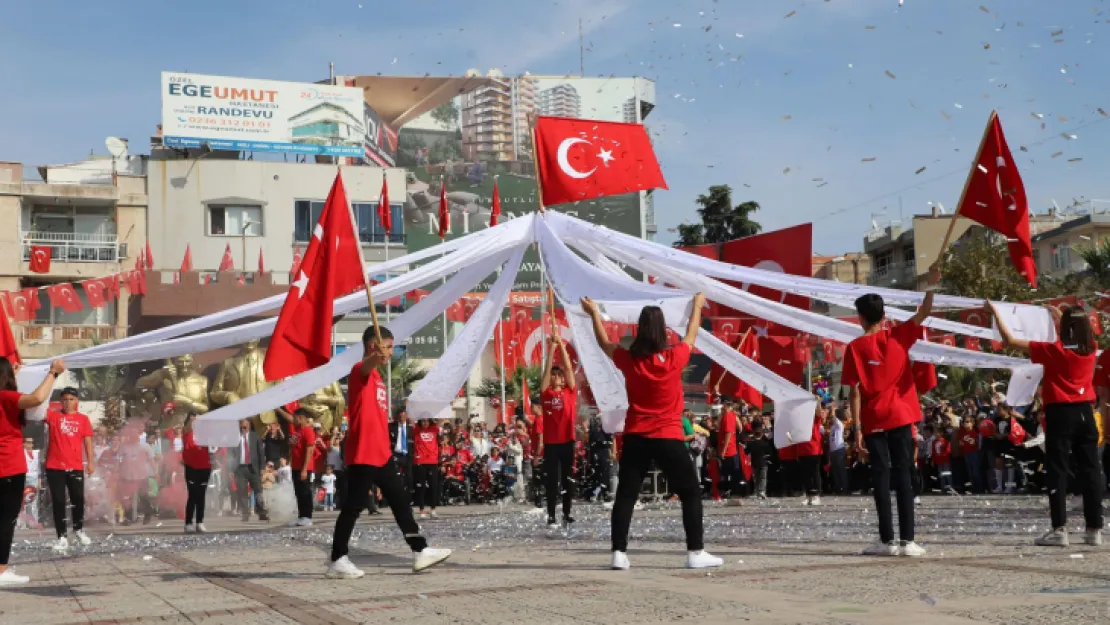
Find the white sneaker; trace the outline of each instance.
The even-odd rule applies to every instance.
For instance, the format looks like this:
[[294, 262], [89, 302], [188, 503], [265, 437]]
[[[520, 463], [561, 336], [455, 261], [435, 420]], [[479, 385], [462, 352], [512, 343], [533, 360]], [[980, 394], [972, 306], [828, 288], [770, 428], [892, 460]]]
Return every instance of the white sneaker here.
[[809, 504], [807, 505], [814, 506], [820, 506], [821, 504], [821, 500], [819, 496], [815, 496], [811, 498], [810, 497]]
[[287, 523], [287, 527], [292, 528], [298, 527], [301, 519], [298, 518], [298, 519], [291, 521]]
[[885, 543], [879, 540], [869, 546], [862, 551], [862, 555], [875, 556], [898, 556], [900, 552], [899, 548], [895, 542]]
[[1051, 530], [1035, 540], [1035, 544], [1039, 546], [1069, 547], [1069, 538], [1066, 529], [1064, 530]]
[[[645, 507], [644, 503], [638, 500], [634, 505], [634, 510], [639, 511], [643, 510]], [[611, 508], [611, 505], [608, 507]]]
[[195, 532], [199, 534], [207, 533], [207, 529], [203, 523], [197, 523], [195, 526]]
[[296, 522], [296, 527], [309, 527], [313, 525], [312, 519], [308, 518], [299, 518]]
[[921, 501], [919, 496], [915, 496], [914, 500], [914, 504], [915, 506], [919, 506], [921, 505]]
[[900, 546], [898, 555], [905, 557], [921, 557], [926, 555], [926, 550], [922, 547], [913, 541], [906, 542], [903, 542]]
[[801, 505], [806, 506], [810, 505], [810, 499], [808, 496], [804, 496], [801, 500], [800, 503]]
[[453, 551], [446, 549], [426, 548], [423, 550], [414, 554], [413, 572], [420, 572], [437, 565], [448, 559]]
[[364, 576], [364, 572], [356, 567], [347, 556], [343, 556], [337, 560], [331, 562], [326, 573], [326, 578], [337, 579], [357, 579]]
[[434, 519], [438, 519], [440, 517], [439, 516], [435, 510], [431, 510], [429, 514], [430, 518]]
[[427, 512], [425, 511], [420, 511], [419, 514], [419, 518], [422, 519], [428, 519], [429, 517]]
[[628, 570], [630, 567], [630, 563], [625, 552], [619, 551], [612, 551], [611, 568], [613, 570]]
[[64, 535], [53, 542], [52, 546], [52, 550], [59, 553], [64, 553], [68, 551], [69, 545], [67, 538]]
[[722, 558], [714, 556], [703, 550], [698, 551], [692, 551], [688, 552], [685, 567], [692, 569], [696, 569], [718, 567], [722, 566], [724, 562]]
[[29, 577], [16, 574], [10, 567], [0, 574], [0, 587], [8, 587], [24, 585], [30, 581]]
[[80, 543], [83, 546], [89, 546], [92, 541], [83, 530], [76, 530], [75, 535], [76, 541]]
[[186, 534], [195, 533], [195, 525], [191, 524], [186, 524], [184, 527], [184, 533]]
[[1084, 538], [1084, 543], [1090, 546], [1101, 547], [1103, 543], [1101, 530], [1096, 529], [1094, 530], [1086, 530]]

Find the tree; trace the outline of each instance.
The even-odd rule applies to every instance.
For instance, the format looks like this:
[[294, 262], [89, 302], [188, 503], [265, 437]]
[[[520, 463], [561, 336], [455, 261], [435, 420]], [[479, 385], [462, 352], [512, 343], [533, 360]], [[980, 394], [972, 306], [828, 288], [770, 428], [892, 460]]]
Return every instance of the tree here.
[[1075, 249], [1076, 253], [1087, 263], [1089, 276], [1098, 288], [1105, 289], [1110, 288], [1110, 239], [1105, 239], [1099, 244]]
[[[542, 373], [540, 365], [516, 366], [505, 378], [505, 395], [507, 400], [522, 401], [522, 380], [526, 379], [530, 394], [538, 394]], [[494, 377], [484, 378], [474, 394], [479, 397], [501, 400], [501, 368], [494, 364]]]
[[944, 264], [942, 271], [944, 292], [952, 295], [997, 301], [1023, 302], [1046, 297], [1044, 292], [1049, 285], [1044, 279], [1041, 290], [1035, 291], [1030, 288], [1026, 280], [1017, 273], [1013, 266], [1004, 240], [999, 241], [990, 231], [975, 228], [956, 242], [950, 250], [951, 254]]
[[428, 372], [403, 356], [393, 356], [391, 364], [391, 378], [392, 394], [394, 399], [406, 399], [410, 393], [413, 385], [424, 378]]
[[456, 128], [458, 124], [459, 110], [453, 100], [451, 100], [434, 109], [431, 114], [434, 121], [447, 131]]
[[87, 394], [87, 400], [104, 402], [104, 413], [100, 423], [113, 433], [118, 432], [128, 420], [122, 409], [122, 396], [127, 385], [128, 373], [128, 366], [109, 366], [80, 369], [82, 390]]
[[696, 201], [699, 206], [697, 210], [701, 219], [702, 224], [683, 224], [679, 226], [680, 239], [677, 245], [682, 246], [709, 243], [722, 243], [759, 233], [762, 229], [761, 225], [752, 219], [752, 213], [760, 209], [760, 205], [753, 201], [747, 201], [732, 207], [731, 188], [727, 185], [714, 185], [709, 188], [707, 194], [700, 195]]

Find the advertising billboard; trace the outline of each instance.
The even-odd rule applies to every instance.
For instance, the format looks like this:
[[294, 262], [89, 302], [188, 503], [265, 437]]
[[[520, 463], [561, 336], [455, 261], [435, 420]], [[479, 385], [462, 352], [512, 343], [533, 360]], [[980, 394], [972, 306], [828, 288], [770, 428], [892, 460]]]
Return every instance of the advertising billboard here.
[[162, 138], [166, 147], [199, 148], [206, 145], [216, 150], [245, 150], [265, 152], [291, 152], [310, 155], [348, 156], [365, 158], [368, 134], [362, 89], [340, 86], [272, 81], [170, 72], [162, 72]]
[[[409, 170], [404, 209], [407, 248], [410, 253], [440, 244], [437, 210], [441, 180], [445, 182], [451, 215], [447, 241], [488, 227], [496, 175], [501, 202], [503, 221], [537, 211], [537, 188], [532, 156], [531, 129], [537, 115], [546, 115], [621, 122], [639, 122], [642, 111], [649, 109], [651, 82], [641, 78], [599, 78], [528, 76], [511, 78], [497, 77], [405, 125], [399, 131], [396, 164]], [[544, 208], [561, 212], [640, 238], [646, 233], [640, 192]], [[442, 326], [436, 321], [412, 338], [409, 354], [419, 358], [437, 358], [442, 352]], [[539, 257], [529, 250], [518, 274], [514, 292], [538, 293], [541, 288]], [[475, 289], [486, 291], [496, 277], [491, 276]]]

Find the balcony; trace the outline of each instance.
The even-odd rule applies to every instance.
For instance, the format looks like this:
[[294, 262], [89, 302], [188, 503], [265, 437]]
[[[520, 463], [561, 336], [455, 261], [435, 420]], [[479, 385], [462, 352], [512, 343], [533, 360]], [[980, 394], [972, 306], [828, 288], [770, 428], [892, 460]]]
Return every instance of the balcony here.
[[107, 342], [126, 336], [126, 329], [115, 326], [103, 325], [23, 325], [17, 324], [12, 327], [22, 331], [22, 342], [26, 343], [49, 344], [85, 344], [91, 342]]
[[114, 234], [93, 234], [32, 231], [22, 232], [22, 256], [24, 261], [29, 261], [31, 257], [31, 248], [35, 246], [44, 246], [51, 248], [51, 260], [57, 262], [118, 262], [120, 258], [118, 236]]
[[917, 277], [915, 261], [899, 263], [890, 263], [873, 268], [868, 278], [868, 284], [874, 286], [899, 288], [912, 290], [916, 288]]

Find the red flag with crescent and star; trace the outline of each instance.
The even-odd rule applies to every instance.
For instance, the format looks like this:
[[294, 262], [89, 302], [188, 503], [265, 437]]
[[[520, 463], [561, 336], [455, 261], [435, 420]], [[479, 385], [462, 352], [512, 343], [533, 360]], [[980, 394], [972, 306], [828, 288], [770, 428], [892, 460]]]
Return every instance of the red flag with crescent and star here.
[[51, 248], [48, 246], [32, 246], [30, 251], [29, 270], [35, 273], [49, 273], [51, 264]]
[[535, 145], [539, 178], [542, 189], [542, 204], [555, 205], [658, 188], [668, 189], [647, 133], [641, 124], [611, 122], [540, 116], [535, 125]]
[[1011, 259], [1017, 272], [1025, 278], [1031, 286], [1036, 287], [1036, 268], [1034, 263], [1031, 244], [1029, 210], [1024, 186], [1015, 161], [1008, 147], [997, 113], [992, 111], [980, 148], [978, 160], [969, 173], [965, 192], [956, 214], [975, 221], [1006, 236]]
[[364, 261], [351, 210], [340, 175], [338, 172], [295, 278], [291, 283], [264, 360], [264, 373], [267, 380], [272, 381], [301, 373], [327, 363], [331, 356], [333, 305], [334, 299], [365, 287]]

